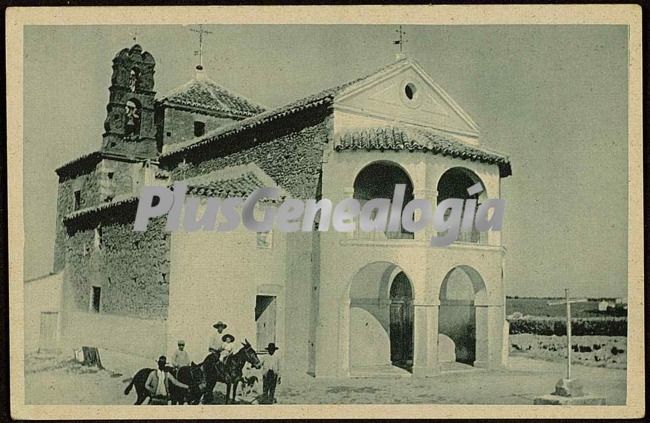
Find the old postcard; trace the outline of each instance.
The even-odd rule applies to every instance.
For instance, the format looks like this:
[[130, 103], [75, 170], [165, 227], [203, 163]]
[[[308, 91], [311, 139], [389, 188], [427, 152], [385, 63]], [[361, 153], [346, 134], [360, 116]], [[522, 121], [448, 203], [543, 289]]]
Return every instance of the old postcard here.
[[645, 414], [642, 221], [641, 10], [634, 5], [488, 6], [13, 8], [7, 12], [7, 47], [10, 282], [11, 413], [23, 419], [140, 418], [246, 418], [637, 417]]

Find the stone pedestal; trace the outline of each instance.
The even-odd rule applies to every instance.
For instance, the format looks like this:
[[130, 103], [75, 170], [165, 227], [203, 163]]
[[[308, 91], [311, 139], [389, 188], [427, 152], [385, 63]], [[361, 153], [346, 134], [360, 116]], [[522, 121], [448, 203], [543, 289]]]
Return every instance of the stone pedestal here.
[[551, 394], [534, 398], [534, 405], [606, 405], [606, 399], [603, 397], [599, 397], [588, 394], [585, 394], [582, 383], [574, 379], [567, 379], [563, 378], [558, 381], [555, 387], [555, 391]]

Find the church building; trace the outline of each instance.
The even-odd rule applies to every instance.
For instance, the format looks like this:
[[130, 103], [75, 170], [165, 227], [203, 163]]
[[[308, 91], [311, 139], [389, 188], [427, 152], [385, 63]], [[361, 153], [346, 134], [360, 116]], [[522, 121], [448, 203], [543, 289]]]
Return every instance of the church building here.
[[[155, 58], [136, 45], [122, 50], [114, 57], [101, 147], [58, 168], [58, 202], [54, 270], [62, 278], [58, 344], [62, 348], [94, 346], [149, 358], [173, 352], [178, 339], [184, 339], [193, 360], [200, 362], [206, 355], [213, 323], [222, 319], [239, 342], [247, 339], [260, 353], [269, 342], [278, 344], [285, 367], [317, 377], [340, 377], [389, 373], [432, 377], [454, 361], [476, 367], [497, 368], [503, 365], [506, 349], [504, 254], [500, 232], [465, 232], [449, 248], [431, 248], [429, 240], [437, 235], [431, 227], [414, 233], [404, 230], [384, 232], [252, 232], [240, 226], [235, 232], [166, 230], [166, 217], [153, 219], [144, 233], [132, 230], [141, 188], [154, 185], [172, 187], [174, 182], [186, 181], [189, 195], [200, 197], [246, 197], [259, 187], [280, 187], [285, 198], [329, 200], [391, 198], [396, 184], [406, 184], [405, 204], [411, 199], [427, 199], [435, 205], [448, 198], [501, 198], [501, 179], [511, 175], [509, 157], [481, 146], [478, 126], [414, 59], [404, 57], [367, 75], [277, 108], [268, 109], [212, 81], [200, 65], [193, 79], [164, 96], [157, 97], [154, 84]], [[466, 188], [480, 182], [484, 191], [469, 197]]]

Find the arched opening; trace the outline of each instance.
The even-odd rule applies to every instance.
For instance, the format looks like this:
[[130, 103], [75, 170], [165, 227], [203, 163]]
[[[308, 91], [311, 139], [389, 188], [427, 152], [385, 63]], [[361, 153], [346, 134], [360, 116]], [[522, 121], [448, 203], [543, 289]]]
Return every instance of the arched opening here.
[[390, 293], [390, 331], [391, 363], [396, 366], [408, 369], [412, 367], [413, 361], [413, 320], [414, 316], [413, 305], [413, 296], [410, 282], [404, 272], [400, 272], [394, 279], [391, 284]]
[[477, 271], [468, 266], [458, 266], [451, 270], [444, 279], [439, 294], [440, 303], [438, 329], [439, 343], [439, 354], [442, 365], [457, 362], [472, 365], [477, 361], [477, 339], [484, 339], [487, 335], [479, 332], [485, 327], [484, 322], [478, 320], [485, 318], [482, 314], [477, 313], [477, 305], [485, 302], [486, 289], [483, 280]]
[[137, 137], [140, 133], [142, 105], [137, 99], [133, 98], [127, 101], [125, 105], [125, 113], [126, 117], [125, 122], [124, 133], [126, 138]]
[[379, 371], [404, 372], [399, 368], [409, 370], [413, 361], [413, 288], [408, 277], [398, 265], [388, 262], [376, 262], [365, 266], [355, 274], [350, 285], [348, 314], [349, 320], [349, 367], [351, 372]]
[[[371, 163], [362, 169], [356, 177], [354, 183], [354, 192], [353, 197], [359, 201], [362, 207], [368, 201], [373, 199], [384, 198], [392, 201], [396, 184], [406, 184], [403, 206], [404, 206], [413, 199], [413, 185], [411, 180], [407, 173], [398, 164], [388, 161], [381, 161]], [[384, 232], [386, 238], [393, 239], [413, 239], [414, 234], [400, 227], [398, 231], [388, 231]]]
[[[468, 169], [460, 167], [454, 167], [443, 173], [438, 182], [437, 188], [438, 192], [437, 200], [438, 204], [447, 199], [452, 198], [457, 198], [465, 200], [469, 199], [473, 199], [477, 200], [477, 207], [487, 196], [483, 182], [475, 173]], [[478, 231], [473, 228], [471, 232], [461, 232], [458, 238], [458, 242], [482, 243], [486, 241], [485, 234]], [[482, 192], [469, 195], [467, 189], [478, 183], [482, 186]]]

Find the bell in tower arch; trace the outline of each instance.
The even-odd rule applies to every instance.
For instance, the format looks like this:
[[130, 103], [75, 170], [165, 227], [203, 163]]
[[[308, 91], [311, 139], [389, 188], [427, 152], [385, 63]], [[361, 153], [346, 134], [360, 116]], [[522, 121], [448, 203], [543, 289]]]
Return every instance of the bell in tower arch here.
[[136, 44], [129, 48], [124, 48], [115, 55], [113, 62], [109, 101], [107, 107], [107, 115], [104, 125], [105, 130], [103, 146], [103, 150], [110, 150], [115, 153], [141, 157], [154, 157], [157, 153], [155, 138], [156, 134], [156, 126], [154, 120], [155, 105], [154, 74], [155, 60], [151, 54], [143, 51], [140, 45]]

